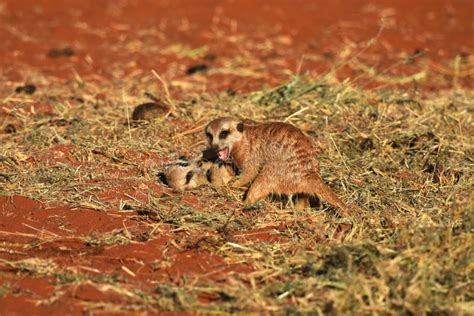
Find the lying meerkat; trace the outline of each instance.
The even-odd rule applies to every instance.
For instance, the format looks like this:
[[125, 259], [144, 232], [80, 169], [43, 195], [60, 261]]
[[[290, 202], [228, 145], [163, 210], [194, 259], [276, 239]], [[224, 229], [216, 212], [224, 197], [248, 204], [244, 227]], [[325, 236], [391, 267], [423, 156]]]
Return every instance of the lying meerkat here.
[[213, 120], [206, 126], [205, 131], [210, 148], [215, 149], [219, 158], [224, 161], [232, 160], [240, 171], [240, 178], [233, 184], [238, 187], [251, 183], [244, 200], [245, 204], [250, 205], [271, 194], [287, 195], [290, 197], [297, 194], [301, 196], [297, 202], [296, 208], [304, 208], [309, 206], [309, 197], [315, 195], [343, 211], [343, 213], [348, 213], [346, 206], [329, 187], [325, 185], [320, 175], [316, 151], [311, 141], [301, 130], [290, 124], [280, 122], [264, 123], [257, 123], [250, 121], [244, 121], [234, 118], [224, 117]]
[[233, 179], [236, 173], [236, 172], [232, 165], [221, 161], [211, 162], [213, 161], [207, 161], [205, 158], [201, 157], [197, 159], [189, 160], [185, 157], [180, 157], [177, 161], [168, 165], [163, 172], [159, 174], [160, 180], [165, 184], [175, 189], [183, 190], [196, 188], [203, 185], [210, 184], [214, 186], [220, 186], [225, 185]]
[[222, 186], [227, 185], [230, 181], [234, 179], [239, 172], [234, 165], [230, 163], [226, 163], [220, 160], [214, 162], [208, 162], [204, 163], [203, 167], [206, 172], [206, 177], [209, 183], [214, 186]]

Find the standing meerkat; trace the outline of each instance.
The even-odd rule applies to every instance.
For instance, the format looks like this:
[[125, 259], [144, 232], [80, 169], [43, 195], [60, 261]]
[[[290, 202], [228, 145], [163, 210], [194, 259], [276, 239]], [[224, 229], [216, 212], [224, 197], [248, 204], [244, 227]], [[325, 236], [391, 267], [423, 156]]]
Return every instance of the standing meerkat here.
[[212, 120], [206, 127], [205, 131], [209, 146], [217, 150], [218, 156], [223, 161], [232, 160], [240, 172], [240, 177], [233, 185], [240, 187], [251, 183], [243, 203], [250, 205], [270, 194], [284, 194], [290, 197], [295, 194], [302, 196], [295, 207], [300, 208], [309, 207], [309, 197], [314, 195], [334, 206], [342, 210], [344, 215], [350, 215], [346, 206], [323, 181], [320, 175], [317, 153], [312, 141], [300, 130], [291, 124], [279, 122], [259, 123], [227, 117]]

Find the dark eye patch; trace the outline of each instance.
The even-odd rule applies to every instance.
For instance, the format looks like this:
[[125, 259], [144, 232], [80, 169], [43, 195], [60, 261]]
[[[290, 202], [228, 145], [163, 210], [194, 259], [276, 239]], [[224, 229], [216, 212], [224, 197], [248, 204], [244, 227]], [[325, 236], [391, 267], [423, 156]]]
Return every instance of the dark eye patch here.
[[213, 138], [212, 134], [211, 134], [208, 132], [206, 132], [206, 136], [208, 140], [209, 143], [212, 143]]
[[221, 131], [219, 135], [219, 139], [225, 139], [230, 133], [230, 131], [228, 130], [225, 130]]
[[169, 184], [167, 180], [166, 176], [164, 172], [159, 172], [158, 175], [159, 180], [164, 184], [166, 185], [170, 185]]
[[212, 173], [211, 169], [208, 169], [206, 172], [206, 177], [208, 182], [212, 182]]
[[191, 180], [193, 176], [193, 172], [191, 171], [190, 171], [186, 174], [185, 180], [186, 178], [186, 183], [184, 184], [189, 184], [189, 183]]

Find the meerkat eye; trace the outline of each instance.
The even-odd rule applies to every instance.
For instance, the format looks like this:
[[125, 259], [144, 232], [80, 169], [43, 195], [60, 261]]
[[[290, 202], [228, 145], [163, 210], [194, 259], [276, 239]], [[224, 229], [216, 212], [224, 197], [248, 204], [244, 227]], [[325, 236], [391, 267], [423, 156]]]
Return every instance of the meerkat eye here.
[[227, 137], [230, 133], [230, 131], [228, 130], [225, 130], [221, 131], [219, 135], [219, 139], [223, 139], [227, 138]]
[[213, 138], [212, 134], [211, 134], [208, 132], [206, 132], [206, 136], [208, 140], [209, 145], [211, 143], [212, 143]]
[[189, 171], [186, 175], [186, 184], [189, 184], [193, 176], [193, 172], [191, 171]]

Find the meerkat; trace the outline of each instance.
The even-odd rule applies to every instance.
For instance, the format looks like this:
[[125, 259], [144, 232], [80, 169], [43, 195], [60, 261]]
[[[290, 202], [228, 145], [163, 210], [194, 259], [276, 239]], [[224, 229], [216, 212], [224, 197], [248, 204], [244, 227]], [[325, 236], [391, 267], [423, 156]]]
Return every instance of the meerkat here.
[[224, 186], [231, 182], [239, 172], [236, 168], [232, 163], [227, 163], [220, 160], [214, 162], [207, 162], [203, 164], [203, 169], [206, 170], [206, 178], [209, 183], [213, 186]]
[[220, 161], [209, 161], [202, 157], [190, 160], [183, 156], [176, 161], [166, 166], [164, 172], [158, 174], [160, 181], [172, 188], [180, 190], [184, 190], [193, 189], [203, 185], [209, 184], [216, 187], [225, 185], [233, 179], [236, 173], [235, 169], [231, 164]]
[[141, 104], [135, 107], [131, 116], [131, 121], [151, 121], [159, 117], [165, 117], [171, 113], [170, 107], [166, 104], [162, 102], [151, 102], [147, 103]]
[[348, 211], [346, 206], [329, 187], [325, 185], [320, 175], [317, 153], [312, 141], [300, 130], [291, 124], [279, 122], [259, 123], [227, 117], [212, 120], [206, 127], [205, 131], [209, 147], [216, 150], [218, 157], [224, 161], [232, 161], [240, 171], [240, 177], [233, 186], [241, 187], [250, 184], [243, 202], [247, 205], [251, 205], [271, 194], [292, 196], [296, 195], [300, 196], [295, 207], [299, 209], [309, 207], [309, 197], [315, 195], [321, 199], [338, 208], [346, 215]]

